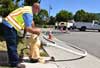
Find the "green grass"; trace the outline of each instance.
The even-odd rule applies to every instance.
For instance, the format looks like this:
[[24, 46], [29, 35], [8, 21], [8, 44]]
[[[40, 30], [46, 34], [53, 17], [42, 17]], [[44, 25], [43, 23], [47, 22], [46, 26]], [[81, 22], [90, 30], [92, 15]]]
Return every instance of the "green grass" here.
[[0, 41], [0, 50], [2, 50], [6, 51], [7, 50], [6, 46], [6, 42], [4, 41]]
[[[24, 38], [23, 40], [19, 40], [22, 42], [19, 42], [18, 47], [18, 54], [20, 54], [21, 50], [22, 49], [26, 47], [28, 45], [26, 44], [27, 40], [26, 42]], [[7, 51], [6, 42], [4, 41], [0, 41], [0, 51]], [[41, 48], [40, 55], [43, 56], [48, 56], [46, 52], [44, 52]], [[28, 50], [27, 48], [24, 52], [26, 57], [27, 55], [28, 57], [27, 52], [28, 54]], [[11, 67], [4, 66], [0, 66], [0, 68], [9, 68]]]

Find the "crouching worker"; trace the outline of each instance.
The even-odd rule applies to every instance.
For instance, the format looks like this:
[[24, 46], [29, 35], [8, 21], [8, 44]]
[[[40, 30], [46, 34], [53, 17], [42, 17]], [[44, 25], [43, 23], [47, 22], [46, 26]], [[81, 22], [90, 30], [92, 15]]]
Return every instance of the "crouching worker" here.
[[20, 32], [20, 30], [24, 30], [24, 29], [28, 32], [32, 33], [33, 34], [39, 35], [41, 32], [40, 28], [36, 28], [34, 25], [33, 18], [33, 14], [37, 14], [40, 10], [40, 6], [39, 3], [34, 3], [33, 6], [27, 6], [21, 7], [13, 11], [4, 19], [2, 24], [3, 24], [2, 28], [3, 27], [4, 34], [3, 37], [5, 38], [7, 45], [7, 49], [9, 61], [10, 66], [12, 67], [16, 67], [18, 65], [19, 61], [19, 57], [17, 51], [18, 37], [17, 31], [18, 32]]
[[38, 35], [34, 34], [32, 34], [29, 40], [30, 50], [29, 49], [29, 54], [30, 62], [35, 63], [36, 62], [45, 63], [45, 60], [40, 56], [40, 52], [41, 42]]

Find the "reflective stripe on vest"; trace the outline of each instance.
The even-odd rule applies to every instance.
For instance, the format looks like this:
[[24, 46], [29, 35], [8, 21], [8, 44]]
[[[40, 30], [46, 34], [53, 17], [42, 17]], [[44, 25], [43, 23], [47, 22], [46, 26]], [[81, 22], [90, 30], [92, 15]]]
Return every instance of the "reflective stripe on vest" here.
[[10, 24], [18, 31], [23, 30], [25, 25], [24, 24], [24, 20], [22, 15], [25, 13], [29, 13], [32, 14], [32, 7], [28, 6], [24, 6], [26, 7], [22, 7], [17, 9], [9, 14], [5, 19], [6, 20], [10, 23], [8, 24]]

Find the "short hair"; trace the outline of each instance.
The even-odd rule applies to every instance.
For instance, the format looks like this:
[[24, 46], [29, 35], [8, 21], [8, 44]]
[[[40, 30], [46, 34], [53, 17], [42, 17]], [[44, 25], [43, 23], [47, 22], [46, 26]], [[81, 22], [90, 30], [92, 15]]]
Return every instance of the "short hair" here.
[[37, 2], [32, 4], [34, 5], [31, 7], [38, 6], [39, 7], [41, 5]]

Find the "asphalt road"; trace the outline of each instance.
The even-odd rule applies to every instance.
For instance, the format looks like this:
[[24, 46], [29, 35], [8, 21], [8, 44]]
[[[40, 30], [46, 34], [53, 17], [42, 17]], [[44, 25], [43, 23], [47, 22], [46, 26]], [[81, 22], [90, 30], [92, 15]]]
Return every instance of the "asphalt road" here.
[[[57, 33], [53, 35], [57, 36], [55, 37], [65, 42], [66, 43], [70, 43], [74, 45], [84, 49], [87, 50], [88, 53], [97, 57], [100, 58], [100, 32], [94, 31], [88, 31], [86, 32], [70, 32], [69, 34], [67, 33], [59, 33], [61, 34]], [[65, 44], [65, 46], [66, 46], [66, 45]]]

